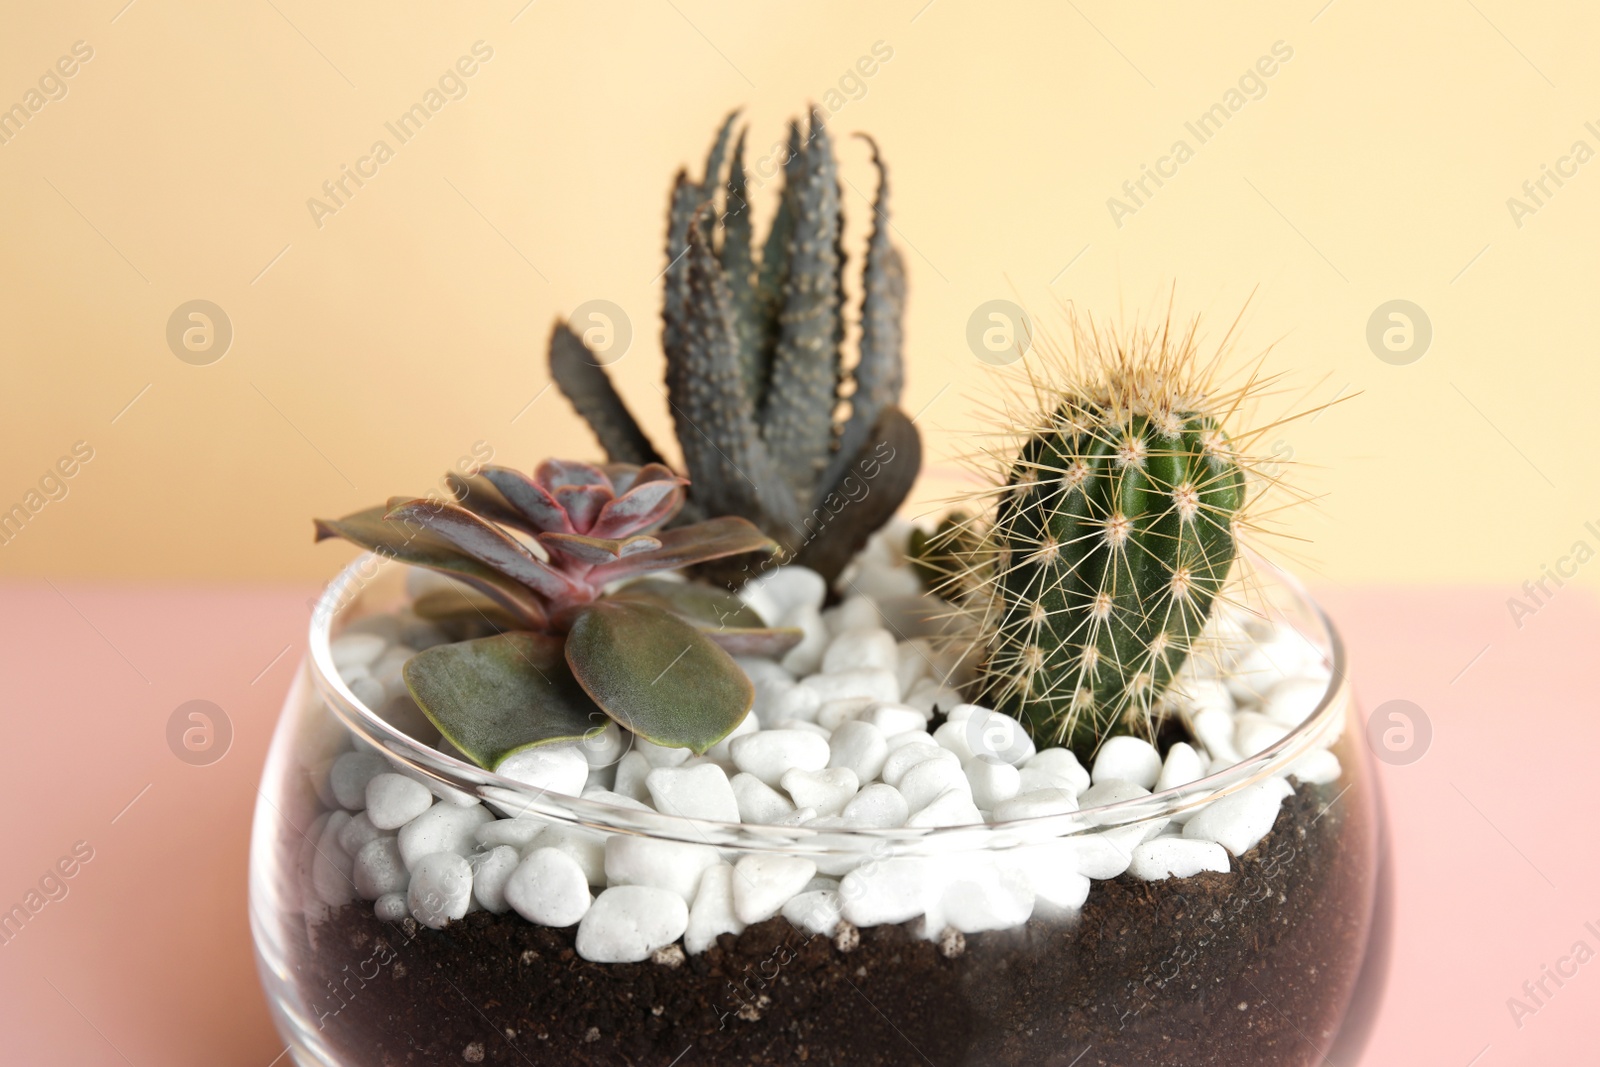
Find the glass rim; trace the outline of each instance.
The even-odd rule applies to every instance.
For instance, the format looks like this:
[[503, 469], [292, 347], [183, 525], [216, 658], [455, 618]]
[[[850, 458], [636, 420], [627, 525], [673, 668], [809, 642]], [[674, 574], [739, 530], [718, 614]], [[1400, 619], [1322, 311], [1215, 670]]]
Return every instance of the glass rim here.
[[854, 829], [721, 822], [623, 807], [528, 786], [444, 753], [402, 732], [360, 701], [336, 670], [330, 649], [335, 629], [382, 571], [398, 564], [380, 555], [365, 552], [341, 570], [326, 587], [312, 610], [306, 668], [318, 693], [344, 726], [408, 772], [444, 787], [446, 802], [483, 802], [513, 817], [531, 817], [596, 830], [739, 850], [804, 856], [867, 852], [882, 857], [998, 849], [1114, 829], [1187, 812], [1279, 774], [1308, 753], [1331, 744], [1341, 732], [1350, 703], [1344, 642], [1328, 615], [1291, 573], [1256, 556], [1252, 561], [1264, 585], [1273, 585], [1290, 595], [1296, 608], [1321, 631], [1303, 635], [1320, 650], [1331, 673], [1315, 709], [1285, 736], [1263, 750], [1196, 781], [1144, 796], [1072, 812], [1002, 822], [930, 828]]

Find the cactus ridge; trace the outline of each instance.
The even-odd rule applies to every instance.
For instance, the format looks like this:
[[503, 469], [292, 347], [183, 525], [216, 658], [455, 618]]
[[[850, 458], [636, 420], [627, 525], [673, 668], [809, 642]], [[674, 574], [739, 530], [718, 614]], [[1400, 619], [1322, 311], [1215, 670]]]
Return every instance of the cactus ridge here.
[[936, 587], [978, 626], [986, 652], [980, 680], [981, 700], [1022, 719], [1036, 738], [1091, 754], [1106, 737], [1120, 732], [1153, 735], [1167, 689], [1201, 645], [1208, 617], [1245, 577], [1239, 561], [1241, 532], [1256, 529], [1247, 513], [1262, 489], [1247, 447], [1262, 431], [1231, 437], [1224, 427], [1268, 384], [1253, 371], [1243, 384], [1223, 386], [1218, 376], [1227, 341], [1214, 359], [1201, 361], [1193, 323], [1185, 335], [1173, 336], [1169, 317], [1159, 328], [1114, 335], [1074, 319], [1072, 355], [1042, 347], [1045, 367], [1026, 367], [1027, 378], [1005, 412], [1014, 433], [986, 454], [1001, 473], [992, 486], [915, 546], [918, 566], [939, 576]]
[[[806, 128], [791, 122], [777, 210], [757, 258], [744, 152], [747, 131], [734, 132], [737, 111], [722, 122], [699, 180], [680, 170], [669, 200], [663, 321], [667, 395], [691, 488], [684, 519], [726, 514], [746, 516], [782, 545], [786, 560], [814, 567], [831, 580], [907, 496], [920, 464], [920, 437], [898, 405], [903, 386], [904, 264], [889, 238], [887, 172], [875, 143], [871, 154], [880, 179], [862, 270], [861, 337], [858, 359], [846, 370], [843, 223], [839, 177], [831, 138], [820, 113], [813, 113]], [[653, 457], [656, 453], [593, 359], [581, 359], [582, 342], [559, 325], [551, 345], [551, 376], [593, 428], [609, 456]]]

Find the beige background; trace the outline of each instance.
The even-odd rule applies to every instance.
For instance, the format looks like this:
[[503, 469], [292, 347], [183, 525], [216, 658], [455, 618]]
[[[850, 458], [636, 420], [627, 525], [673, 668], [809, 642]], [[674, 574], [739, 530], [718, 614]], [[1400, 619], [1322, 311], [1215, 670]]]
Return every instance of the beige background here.
[[[949, 462], [993, 373], [966, 348], [966, 320], [985, 299], [1015, 298], [1049, 329], [1063, 300], [1103, 315], [1160, 307], [1175, 282], [1178, 307], [1221, 327], [1252, 294], [1243, 347], [1267, 347], [1311, 402], [1361, 395], [1281, 435], [1322, 504], [1295, 519], [1319, 574], [1334, 580], [1478, 580], [1520, 585], [1600, 527], [1588, 438], [1595, 421], [1600, 160], [1587, 163], [1518, 227], [1506, 202], [1583, 140], [1600, 150], [1600, 78], [1592, 59], [1600, 15], [1586, 5], [1463, 0], [1203, 4], [741, 3], [736, 2], [311, 4], [301, 0], [12, 4], [0, 33], [0, 106], [19, 100], [81, 40], [94, 54], [0, 151], [5, 240], [0, 247], [0, 511], [21, 500], [58, 458], [85, 440], [95, 455], [0, 553], [3, 574], [206, 578], [307, 577], [329, 573], [345, 550], [311, 545], [309, 520], [426, 487], [481, 440], [514, 465], [595, 447], [563, 400], [545, 387], [544, 342], [552, 319], [598, 297], [627, 309], [635, 342], [615, 371], [658, 442], [671, 440], [659, 384], [659, 284], [665, 196], [675, 168], [698, 163], [722, 113], [746, 106], [755, 145], [770, 145], [807, 100], [821, 100], [878, 41], [894, 52], [830, 121], [835, 132], [872, 131], [893, 168], [895, 221], [911, 277], [909, 409], [922, 414], [932, 453], [922, 501], [952, 490]], [[1434, 324], [1432, 349], [1410, 367], [1381, 363], [1364, 340], [1368, 316], [1395, 297], [1417, 302]], [[168, 315], [196, 297], [221, 305], [236, 333], [226, 357], [206, 367], [181, 363], [166, 346]], [[412, 141], [401, 145], [384, 130], [480, 40], [494, 53]], [[1183, 125], [1219, 101], [1279, 41], [1294, 52], [1210, 142], [1200, 145]], [[319, 229], [306, 202], [384, 137], [395, 155]], [[1195, 156], [1118, 228], [1106, 202], [1184, 137]], [[874, 183], [863, 144], [840, 138], [845, 177], [866, 195]], [[866, 201], [845, 187], [852, 241], [865, 234]]]

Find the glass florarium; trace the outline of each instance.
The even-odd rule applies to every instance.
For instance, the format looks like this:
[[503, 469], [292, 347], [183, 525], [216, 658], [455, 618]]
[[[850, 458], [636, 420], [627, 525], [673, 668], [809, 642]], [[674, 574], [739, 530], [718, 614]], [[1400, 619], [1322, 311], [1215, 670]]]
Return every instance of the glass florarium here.
[[599, 438], [606, 460], [484, 468], [449, 476], [450, 498], [400, 498], [316, 527], [366, 549], [324, 591], [265, 771], [252, 842], [250, 910], [266, 992], [296, 1061], [316, 1065], [498, 1063], [1309, 1065], [1354, 1063], [1384, 959], [1382, 815], [1334, 628], [1291, 577], [1259, 555], [1252, 542], [1282, 474], [1255, 462], [1244, 416], [1261, 384], [1199, 356], [1195, 330], [1074, 327], [1071, 350], [1034, 355], [981, 439], [988, 484], [928, 529], [894, 519], [921, 461], [917, 429], [899, 409], [904, 274], [888, 235], [886, 180], [863, 258], [858, 350], [846, 370], [838, 179], [826, 129], [793, 125], [780, 207], [756, 255], [738, 140], [728, 119], [699, 182], [680, 174], [671, 199], [663, 340], [683, 468], [673, 469], [639, 428], [580, 336], [559, 326], [551, 340], [551, 374]]

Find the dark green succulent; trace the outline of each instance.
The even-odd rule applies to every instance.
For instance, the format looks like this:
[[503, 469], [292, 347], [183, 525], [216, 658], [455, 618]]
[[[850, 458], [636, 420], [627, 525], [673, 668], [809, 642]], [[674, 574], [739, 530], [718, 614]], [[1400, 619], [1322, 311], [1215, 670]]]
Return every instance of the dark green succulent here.
[[[754, 253], [742, 130], [728, 157], [735, 114], [720, 129], [700, 182], [679, 171], [670, 201], [663, 323], [667, 394], [690, 482], [685, 517], [746, 516], [782, 546], [784, 560], [812, 567], [830, 581], [902, 503], [920, 467], [920, 438], [898, 405], [903, 383], [902, 344], [905, 279], [900, 254], [889, 242], [886, 173], [873, 145], [880, 180], [863, 270], [859, 357], [847, 371], [842, 348], [845, 328], [839, 177], [828, 132], [816, 115], [803, 139], [799, 123], [791, 123], [780, 203], [758, 259]], [[612, 461], [639, 464], [661, 463], [660, 455], [632, 417], [592, 352], [566, 324], [558, 322], [550, 342], [552, 377], [593, 429]], [[835, 417], [847, 399], [848, 418]]]
[[721, 588], [639, 576], [745, 553], [769, 553], [778, 547], [743, 517], [722, 517], [662, 530], [683, 506], [686, 481], [662, 466], [545, 461], [532, 477], [502, 466], [446, 478], [458, 502], [403, 498], [332, 521], [316, 520], [317, 540], [338, 536], [385, 557], [442, 572], [482, 594], [482, 598], [445, 592], [418, 600], [417, 612], [439, 618], [473, 617], [493, 635], [429, 648], [404, 664], [405, 681], [425, 714], [455, 746], [486, 769], [532, 745], [582, 738], [603, 728], [607, 717], [653, 743], [703, 752], [733, 729], [752, 707], [753, 687], [729, 653], [777, 654], [799, 641], [800, 631], [769, 629], [756, 613]]

